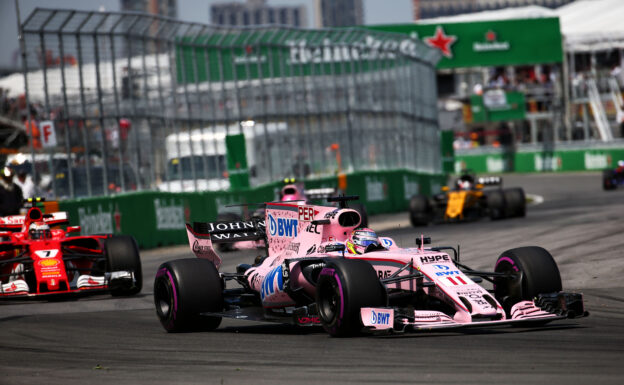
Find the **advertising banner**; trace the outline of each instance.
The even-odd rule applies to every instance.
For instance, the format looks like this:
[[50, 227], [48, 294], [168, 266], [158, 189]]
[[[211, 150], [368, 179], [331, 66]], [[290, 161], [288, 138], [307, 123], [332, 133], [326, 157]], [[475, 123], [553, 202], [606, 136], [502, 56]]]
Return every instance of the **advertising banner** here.
[[470, 100], [472, 116], [472, 122], [476, 123], [521, 120], [525, 119], [525, 95], [520, 92], [507, 92], [501, 89], [486, 90], [483, 95], [471, 95]]
[[273, 78], [295, 76], [337, 75], [381, 70], [379, 61], [386, 59], [384, 69], [408, 63], [396, 59], [400, 56], [415, 59], [435, 65], [440, 57], [438, 53], [419, 41], [398, 35], [383, 34], [372, 31], [343, 29], [344, 30], [297, 30], [264, 29], [260, 30], [243, 30], [226, 33], [216, 33], [178, 39], [175, 45], [177, 77], [179, 83], [210, 82]]
[[563, 55], [559, 18], [540, 18], [538, 19], [518, 19], [494, 21], [430, 24], [401, 24], [372, 26], [368, 28], [390, 32], [402, 33], [420, 40], [430, 47], [437, 48], [443, 56], [438, 64], [437, 69], [476, 67], [561, 63]]
[[455, 156], [455, 172], [458, 173], [465, 168], [478, 173], [524, 172], [549, 172], [572, 171], [586, 171], [601, 170], [615, 167], [618, 160], [624, 160], [624, 149], [612, 148], [608, 149], [566, 150], [544, 151], [527, 151], [508, 153], [502, 151], [498, 153], [471, 155], [464, 154]]

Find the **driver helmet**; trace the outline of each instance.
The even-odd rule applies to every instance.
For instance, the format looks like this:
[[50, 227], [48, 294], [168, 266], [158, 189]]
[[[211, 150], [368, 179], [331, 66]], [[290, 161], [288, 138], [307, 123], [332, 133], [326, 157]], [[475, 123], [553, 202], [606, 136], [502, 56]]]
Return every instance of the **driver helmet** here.
[[618, 164], [619, 167], [624, 167], [624, 160], [619, 160], [617, 164]]
[[51, 238], [51, 233], [49, 225], [47, 223], [39, 221], [31, 223], [28, 230], [30, 239], [37, 240]]
[[294, 184], [288, 184], [281, 189], [280, 195], [281, 201], [285, 202], [290, 201], [294, 201], [305, 200], [305, 196], [301, 193], [298, 187]]
[[373, 245], [379, 247], [380, 245], [380, 241], [376, 233], [372, 230], [368, 228], [362, 228], [354, 230], [353, 231], [350, 236], [346, 243], [347, 248], [350, 253], [357, 254], [363, 254], [370, 245]]
[[458, 180], [457, 183], [457, 187], [461, 190], [468, 190], [470, 189], [472, 185], [470, 181], [466, 180]]

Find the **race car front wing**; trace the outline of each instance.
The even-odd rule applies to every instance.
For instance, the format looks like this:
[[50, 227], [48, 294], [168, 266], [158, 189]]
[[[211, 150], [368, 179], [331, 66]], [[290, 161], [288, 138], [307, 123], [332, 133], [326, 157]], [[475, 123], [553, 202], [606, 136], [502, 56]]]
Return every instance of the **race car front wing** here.
[[374, 332], [402, 332], [492, 326], [516, 324], [544, 323], [559, 319], [585, 317], [589, 313], [583, 309], [582, 295], [574, 293], [554, 293], [540, 295], [532, 301], [520, 301], [510, 308], [510, 318], [497, 320], [476, 318], [469, 322], [457, 322], [450, 316], [439, 311], [421, 310], [406, 311], [394, 308], [361, 308], [360, 313], [361, 320], [365, 331]]

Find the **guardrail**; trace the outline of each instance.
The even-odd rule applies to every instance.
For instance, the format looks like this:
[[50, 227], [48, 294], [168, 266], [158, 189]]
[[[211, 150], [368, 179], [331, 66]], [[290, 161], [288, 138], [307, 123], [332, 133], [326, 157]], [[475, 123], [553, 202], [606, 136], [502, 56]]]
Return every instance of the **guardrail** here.
[[456, 173], [464, 169], [469, 169], [475, 172], [481, 173], [518, 172], [542, 172], [551, 171], [555, 172], [574, 171], [585, 171], [600, 170], [617, 166], [618, 160], [624, 160], [624, 142], [584, 148], [568, 146], [562, 148], [558, 147], [551, 149], [535, 146], [519, 149], [490, 149], [473, 153], [460, 152], [456, 153], [454, 167]]
[[[123, 194], [107, 197], [74, 199], [60, 202], [59, 209], [68, 212], [71, 225], [80, 225], [84, 234], [109, 233], [134, 235], [141, 248], [150, 248], [187, 242], [185, 227], [186, 222], [215, 220], [219, 211], [236, 211], [243, 216], [254, 210], [255, 206], [224, 207], [229, 205], [245, 203], [258, 203], [274, 200], [282, 185], [278, 182], [232, 192], [212, 192], [174, 193], [149, 191]], [[438, 191], [445, 182], [445, 176], [438, 174], [426, 174], [402, 169], [385, 171], [361, 171], [347, 175], [346, 195], [360, 195], [361, 202], [365, 204], [369, 214], [403, 211], [407, 209], [410, 197], [417, 193], [429, 194], [433, 191]], [[305, 181], [305, 188], [336, 187], [336, 177], [323, 178]]]

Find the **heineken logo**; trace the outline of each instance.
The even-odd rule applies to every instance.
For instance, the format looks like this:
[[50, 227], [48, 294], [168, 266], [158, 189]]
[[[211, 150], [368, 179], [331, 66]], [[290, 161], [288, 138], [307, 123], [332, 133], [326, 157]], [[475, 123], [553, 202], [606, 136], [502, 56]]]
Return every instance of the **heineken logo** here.
[[483, 42], [473, 42], [473, 51], [478, 52], [504, 51], [510, 50], [510, 45], [509, 41], [497, 41], [497, 35], [493, 30], [489, 30], [485, 33]]
[[440, 50], [443, 55], [448, 58], [452, 58], [453, 54], [451, 50], [451, 46], [457, 41], [457, 36], [447, 35], [446, 34], [442, 26], [437, 26], [434, 36], [424, 38], [424, 42], [429, 46], [436, 49]]

